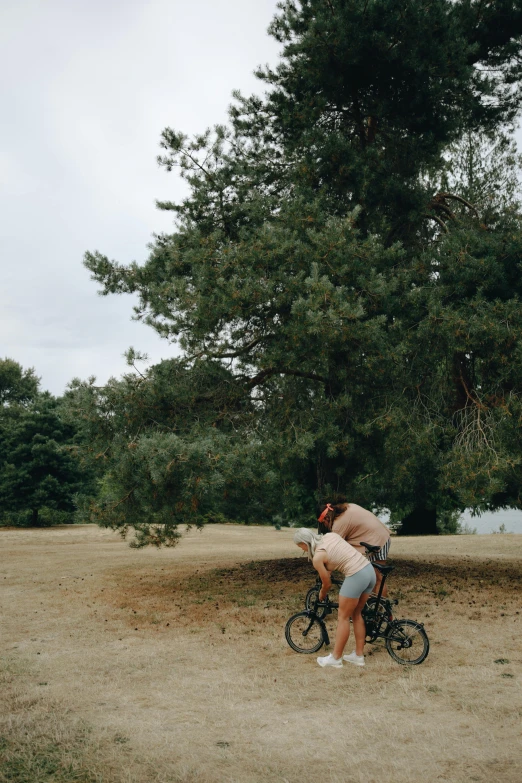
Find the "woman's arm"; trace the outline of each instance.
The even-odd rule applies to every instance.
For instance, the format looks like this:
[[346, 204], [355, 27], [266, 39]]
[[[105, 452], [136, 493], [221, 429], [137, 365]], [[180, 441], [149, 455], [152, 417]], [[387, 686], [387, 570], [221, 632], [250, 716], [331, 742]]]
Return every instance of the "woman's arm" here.
[[319, 595], [319, 600], [323, 601], [328, 593], [331, 586], [331, 579], [330, 574], [325, 565], [326, 559], [326, 552], [322, 551], [316, 553], [313, 558], [313, 566], [318, 572], [321, 579], [322, 585]]

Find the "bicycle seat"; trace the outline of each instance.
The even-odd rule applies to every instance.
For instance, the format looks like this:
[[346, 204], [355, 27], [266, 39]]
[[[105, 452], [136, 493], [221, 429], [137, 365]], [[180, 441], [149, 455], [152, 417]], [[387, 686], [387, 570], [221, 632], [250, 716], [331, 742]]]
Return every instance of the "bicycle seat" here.
[[373, 554], [380, 551], [381, 547], [377, 546], [374, 546], [362, 541], [361, 540], [360, 545], [365, 547], [368, 552]]
[[394, 566], [382, 566], [372, 561], [371, 565], [381, 573], [385, 575], [389, 573], [394, 570]]

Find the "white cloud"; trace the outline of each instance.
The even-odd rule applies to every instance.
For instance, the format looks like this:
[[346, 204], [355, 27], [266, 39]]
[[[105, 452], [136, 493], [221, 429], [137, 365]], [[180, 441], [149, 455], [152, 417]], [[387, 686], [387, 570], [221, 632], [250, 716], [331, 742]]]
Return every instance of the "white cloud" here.
[[276, 0], [156, 0], [145, 2], [87, 0], [4, 0], [0, 14], [0, 86], [3, 114], [0, 172], [0, 208], [3, 220], [0, 232], [0, 356], [10, 356], [41, 375], [43, 387], [60, 394], [71, 377], [96, 375], [101, 382], [126, 370], [122, 354], [131, 344], [154, 360], [173, 355], [173, 349], [149, 328], [131, 321], [133, 297], [99, 297], [81, 262], [85, 250], [98, 250], [122, 262], [145, 259], [152, 233], [170, 230], [172, 217], [155, 209], [155, 199], [179, 199], [184, 187], [175, 174], [167, 174], [155, 164], [160, 133], [167, 124], [192, 134], [225, 119], [232, 89], [239, 88], [248, 93], [259, 88], [251, 73], [258, 63], [277, 60], [277, 44], [264, 33], [276, 7]]

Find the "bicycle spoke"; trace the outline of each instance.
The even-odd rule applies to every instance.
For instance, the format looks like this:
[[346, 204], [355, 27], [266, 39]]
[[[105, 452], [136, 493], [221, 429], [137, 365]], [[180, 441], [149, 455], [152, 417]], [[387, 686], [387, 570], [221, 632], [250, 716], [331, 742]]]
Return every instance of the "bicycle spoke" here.
[[291, 618], [287, 623], [285, 630], [285, 635], [289, 644], [295, 651], [303, 653], [311, 653], [317, 651], [324, 644], [323, 629], [317, 619], [307, 613], [299, 613]]
[[[415, 632], [401, 634], [404, 638], [403, 642], [399, 643], [396, 649], [405, 660], [410, 660], [414, 657], [417, 657], [416, 652], [414, 648], [415, 644], [415, 636], [418, 636], [418, 631], [413, 631]], [[404, 643], [409, 643], [409, 647], [402, 646], [404, 641]]]
[[414, 665], [422, 662], [426, 657], [429, 651], [429, 641], [423, 626], [413, 621], [407, 620], [402, 620], [397, 622], [390, 628], [390, 635], [386, 640], [386, 646], [389, 653], [398, 663]]

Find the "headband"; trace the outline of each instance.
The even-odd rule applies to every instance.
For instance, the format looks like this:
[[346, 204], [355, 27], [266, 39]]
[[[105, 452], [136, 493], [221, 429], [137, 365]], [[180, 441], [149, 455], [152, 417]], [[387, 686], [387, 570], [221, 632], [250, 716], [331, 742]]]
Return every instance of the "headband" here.
[[318, 523], [322, 523], [326, 517], [329, 511], [334, 511], [333, 506], [329, 503], [327, 503], [325, 508], [324, 510], [318, 518]]

